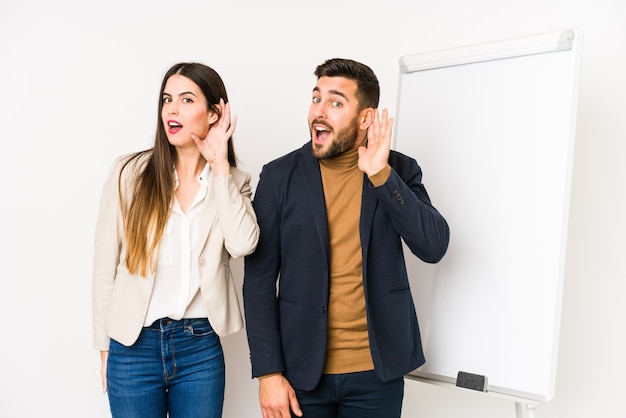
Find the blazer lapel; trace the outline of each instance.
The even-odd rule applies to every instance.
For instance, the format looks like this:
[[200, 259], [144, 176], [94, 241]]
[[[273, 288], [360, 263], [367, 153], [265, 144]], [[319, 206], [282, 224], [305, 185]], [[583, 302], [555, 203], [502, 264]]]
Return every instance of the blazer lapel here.
[[[217, 217], [217, 212], [216, 205], [212, 204], [208, 204], [203, 209], [203, 210], [199, 215], [200, 217], [198, 227], [199, 232], [198, 243], [200, 252], [202, 252], [208, 240], [208, 236]], [[209, 179], [205, 199], [211, 199], [214, 194], [212, 189], [213, 183], [211, 180], [213, 174], [209, 172]]]
[[311, 155], [311, 142], [302, 147], [299, 154], [300, 162], [299, 167], [300, 173], [303, 177], [303, 182], [305, 190], [313, 215], [314, 220], [320, 241], [325, 257], [325, 261], [328, 267], [330, 258], [329, 251], [329, 236], [325, 200], [319, 165], [319, 161]]
[[363, 255], [363, 261], [367, 260], [367, 256], [374, 216], [377, 204], [377, 198], [371, 193], [369, 180], [364, 173], [360, 221], [360, 229], [361, 243]]

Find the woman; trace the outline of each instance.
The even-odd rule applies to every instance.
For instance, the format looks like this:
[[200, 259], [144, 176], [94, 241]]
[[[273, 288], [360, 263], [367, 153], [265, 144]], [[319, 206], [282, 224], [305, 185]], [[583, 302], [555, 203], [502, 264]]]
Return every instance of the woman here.
[[213, 69], [199, 63], [182, 63], [173, 66], [165, 75], [161, 86], [158, 123], [154, 145], [151, 149], [119, 157], [115, 162], [104, 188], [96, 227], [93, 284], [94, 347], [101, 352], [103, 390], [107, 392], [113, 417], [165, 417], [168, 413], [170, 418], [221, 417], [223, 405], [225, 378], [223, 353], [219, 338], [241, 330], [243, 323], [229, 264], [230, 257], [242, 257], [254, 251], [260, 233], [251, 203], [250, 175], [238, 169], [232, 141], [237, 118], [230, 121], [230, 109], [223, 81]]

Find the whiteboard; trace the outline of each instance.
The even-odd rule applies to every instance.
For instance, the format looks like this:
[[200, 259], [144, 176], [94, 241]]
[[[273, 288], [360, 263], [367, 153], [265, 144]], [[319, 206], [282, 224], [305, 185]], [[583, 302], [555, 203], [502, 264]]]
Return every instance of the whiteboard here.
[[415, 158], [423, 171], [423, 180], [433, 204], [448, 221], [452, 233], [448, 251], [440, 263], [432, 265], [421, 262], [405, 248], [410, 280], [424, 344], [426, 364], [408, 375], [454, 384], [459, 370], [487, 376], [488, 391], [540, 401], [548, 401], [553, 397], [556, 370], [576, 111], [582, 35], [579, 30], [567, 30], [401, 57], [394, 148]]

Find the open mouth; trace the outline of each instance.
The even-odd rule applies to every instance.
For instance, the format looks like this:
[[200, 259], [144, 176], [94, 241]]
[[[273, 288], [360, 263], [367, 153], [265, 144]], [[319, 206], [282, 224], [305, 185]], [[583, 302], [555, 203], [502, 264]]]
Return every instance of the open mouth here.
[[318, 142], [323, 142], [327, 140], [331, 133], [331, 131], [327, 126], [317, 124], [313, 126], [314, 135], [314, 139]]
[[168, 121], [167, 126], [168, 124], [168, 129], [169, 133], [176, 133], [180, 131], [182, 129], [183, 125], [175, 121]]

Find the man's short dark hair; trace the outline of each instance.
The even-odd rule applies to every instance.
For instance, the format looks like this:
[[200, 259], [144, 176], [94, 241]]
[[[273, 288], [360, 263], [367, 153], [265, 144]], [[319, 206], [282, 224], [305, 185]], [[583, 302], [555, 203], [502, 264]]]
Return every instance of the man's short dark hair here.
[[334, 58], [326, 61], [316, 67], [314, 74], [318, 79], [324, 76], [329, 77], [342, 77], [353, 80], [357, 83], [357, 91], [356, 96], [359, 103], [359, 110], [366, 108], [377, 108], [380, 94], [380, 89], [378, 80], [372, 69], [366, 65], [350, 59]]

